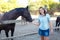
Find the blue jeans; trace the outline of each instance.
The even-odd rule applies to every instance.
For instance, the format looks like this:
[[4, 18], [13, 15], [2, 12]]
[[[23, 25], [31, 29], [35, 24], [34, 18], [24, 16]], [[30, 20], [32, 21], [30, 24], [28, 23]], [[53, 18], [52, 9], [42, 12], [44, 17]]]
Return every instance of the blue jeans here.
[[45, 30], [43, 30], [39, 29], [38, 34], [41, 36], [49, 36], [49, 29]]

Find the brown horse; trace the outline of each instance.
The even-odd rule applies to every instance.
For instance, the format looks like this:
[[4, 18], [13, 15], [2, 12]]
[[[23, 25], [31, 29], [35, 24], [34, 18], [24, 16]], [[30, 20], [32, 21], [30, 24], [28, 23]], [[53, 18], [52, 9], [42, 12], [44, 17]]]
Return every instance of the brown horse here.
[[[58, 16], [56, 20], [56, 27], [59, 27], [60, 25], [60, 16]], [[55, 29], [55, 30], [59, 31], [59, 28]]]
[[[15, 20], [20, 16], [24, 17], [25, 19], [26, 17], [26, 21], [32, 22], [32, 19], [30, 13], [28, 9], [28, 7], [24, 8], [16, 8], [4, 14], [0, 20], [2, 21], [0, 22], [7, 20]], [[9, 34], [9, 30], [11, 30], [11, 36], [13, 36], [15, 27], [15, 23], [10, 23], [12, 24], [6, 24], [0, 25], [0, 33], [1, 31], [1, 30], [5, 30], [6, 37], [9, 37], [8, 32]]]

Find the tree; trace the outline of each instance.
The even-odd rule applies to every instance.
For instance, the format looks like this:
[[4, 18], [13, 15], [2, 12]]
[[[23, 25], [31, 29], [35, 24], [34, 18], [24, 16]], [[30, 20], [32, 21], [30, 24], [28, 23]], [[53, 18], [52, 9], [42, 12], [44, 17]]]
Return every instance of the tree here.
[[8, 0], [6, 3], [4, 0], [0, 0], [0, 12], [7, 12], [17, 7], [16, 0]]

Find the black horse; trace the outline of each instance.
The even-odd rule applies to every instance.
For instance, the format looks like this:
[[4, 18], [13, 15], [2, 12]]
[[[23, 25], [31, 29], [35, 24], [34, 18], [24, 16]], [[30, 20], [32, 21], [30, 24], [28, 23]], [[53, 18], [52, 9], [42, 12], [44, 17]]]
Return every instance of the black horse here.
[[[2, 16], [1, 21], [10, 20], [15, 20], [20, 16], [24, 17], [25, 19], [26, 17], [26, 21], [32, 22], [32, 19], [30, 13], [28, 9], [28, 7], [24, 8], [16, 8], [6, 13]], [[9, 30], [11, 30], [11, 36], [13, 36], [15, 27], [15, 23], [10, 23], [12, 24], [6, 24], [0, 25], [0, 33], [1, 31], [1, 30], [5, 30], [6, 37], [9, 37], [8, 32], [9, 34]]]
[[[60, 25], [60, 16], [58, 16], [56, 20], [56, 27], [59, 27]], [[59, 28], [55, 29], [55, 30], [59, 31]]]

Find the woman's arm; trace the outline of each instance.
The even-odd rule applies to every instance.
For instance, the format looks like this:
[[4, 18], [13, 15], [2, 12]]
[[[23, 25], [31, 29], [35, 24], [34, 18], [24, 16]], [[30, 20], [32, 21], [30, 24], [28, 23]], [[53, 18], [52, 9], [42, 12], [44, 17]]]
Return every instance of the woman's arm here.
[[49, 23], [51, 29], [53, 29], [53, 26], [51, 20]]
[[51, 15], [47, 14], [47, 18], [50, 26], [51, 32], [53, 32], [53, 26], [51, 21], [50, 16]]
[[49, 23], [50, 26], [50, 30], [52, 34], [53, 32], [53, 26], [51, 20]]

